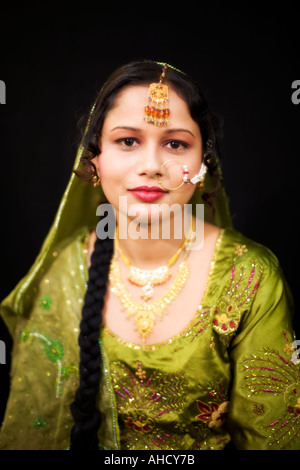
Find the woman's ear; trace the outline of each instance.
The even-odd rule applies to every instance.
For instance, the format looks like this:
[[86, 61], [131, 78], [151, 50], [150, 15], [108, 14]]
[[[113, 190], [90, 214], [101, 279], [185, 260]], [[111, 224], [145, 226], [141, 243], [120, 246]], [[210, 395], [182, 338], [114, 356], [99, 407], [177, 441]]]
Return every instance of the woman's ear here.
[[95, 167], [96, 172], [93, 178], [93, 182], [94, 186], [97, 186], [101, 184], [100, 172], [99, 167], [100, 169], [99, 160], [100, 154], [98, 154], [91, 160]]

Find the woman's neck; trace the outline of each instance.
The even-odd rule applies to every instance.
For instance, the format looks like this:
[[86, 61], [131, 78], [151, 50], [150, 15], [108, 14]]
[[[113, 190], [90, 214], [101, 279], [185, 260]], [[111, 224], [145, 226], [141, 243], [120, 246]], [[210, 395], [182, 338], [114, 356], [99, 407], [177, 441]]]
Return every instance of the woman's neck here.
[[117, 243], [121, 250], [129, 260], [130, 264], [141, 269], [151, 269], [167, 264], [170, 259], [183, 245], [187, 237], [191, 237], [191, 229], [197, 225], [195, 224], [192, 225], [190, 220], [189, 228], [182, 226], [182, 230], [174, 230], [174, 226], [171, 225], [168, 229], [163, 230], [162, 226], [158, 227], [154, 231], [152, 226], [141, 226], [134, 231], [129, 230], [120, 234], [117, 227], [116, 233]]

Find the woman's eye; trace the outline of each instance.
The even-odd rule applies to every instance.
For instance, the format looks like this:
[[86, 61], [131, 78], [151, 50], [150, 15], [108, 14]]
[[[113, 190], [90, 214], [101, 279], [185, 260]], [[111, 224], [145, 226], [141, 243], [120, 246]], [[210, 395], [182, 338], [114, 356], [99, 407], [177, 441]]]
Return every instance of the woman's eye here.
[[137, 139], [133, 138], [122, 138], [117, 140], [117, 143], [121, 143], [123, 146], [127, 147], [131, 147], [136, 145], [137, 143]]
[[167, 143], [167, 146], [173, 150], [175, 150], [182, 149], [187, 147], [187, 144], [181, 141], [177, 140], [172, 140]]

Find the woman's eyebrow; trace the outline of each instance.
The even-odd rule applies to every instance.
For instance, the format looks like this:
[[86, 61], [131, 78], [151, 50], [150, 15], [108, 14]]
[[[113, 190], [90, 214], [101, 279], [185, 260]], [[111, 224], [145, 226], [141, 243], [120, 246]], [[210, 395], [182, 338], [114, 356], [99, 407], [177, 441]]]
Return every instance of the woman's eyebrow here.
[[182, 128], [169, 128], [171, 129], [166, 129], [165, 132], [167, 134], [175, 132], [185, 132], [190, 134], [194, 137], [195, 137], [193, 133], [190, 130]]
[[[182, 128], [169, 128], [171, 129], [167, 129], [163, 132], [166, 134], [169, 134], [177, 132], [184, 132], [188, 133], [194, 137], [195, 137], [193, 133], [190, 130]], [[129, 126], [117, 126], [113, 128], [109, 131], [111, 132], [118, 129], [122, 129], [129, 130], [135, 132], [142, 132], [142, 130], [141, 129]]]
[[126, 126], [117, 126], [113, 128], [109, 131], [111, 132], [117, 129], [122, 129], [129, 130], [135, 132], [141, 132], [141, 129], [135, 128], [136, 127]]

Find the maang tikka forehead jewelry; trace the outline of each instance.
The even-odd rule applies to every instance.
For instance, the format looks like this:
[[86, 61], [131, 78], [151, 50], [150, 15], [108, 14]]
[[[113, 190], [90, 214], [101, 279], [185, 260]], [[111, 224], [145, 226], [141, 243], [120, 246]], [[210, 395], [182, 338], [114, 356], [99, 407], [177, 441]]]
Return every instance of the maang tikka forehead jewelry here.
[[149, 123], [153, 123], [154, 125], [161, 126], [168, 124], [169, 122], [168, 117], [169, 119], [170, 112], [168, 107], [169, 103], [168, 92], [168, 86], [163, 84], [167, 70], [168, 70], [168, 65], [164, 63], [162, 72], [159, 79], [159, 82], [150, 84], [147, 101], [145, 108], [145, 121]]

